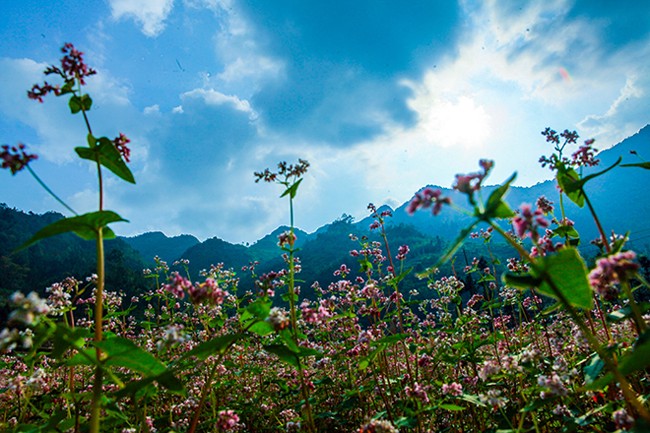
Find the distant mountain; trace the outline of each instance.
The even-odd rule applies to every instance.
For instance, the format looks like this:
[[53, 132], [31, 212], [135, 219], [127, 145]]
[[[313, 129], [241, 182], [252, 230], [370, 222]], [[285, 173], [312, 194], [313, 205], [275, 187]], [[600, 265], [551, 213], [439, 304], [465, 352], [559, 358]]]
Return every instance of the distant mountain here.
[[[254, 261], [264, 262], [277, 257], [279, 251], [278, 244], [278, 236], [283, 233], [289, 231], [291, 227], [285, 226], [280, 226], [274, 231], [260, 239], [249, 247], [249, 251]], [[296, 236], [296, 241], [295, 245], [297, 248], [301, 248], [307, 240], [313, 238], [313, 236], [300, 229], [294, 229], [294, 233]]]
[[[650, 200], [646, 197], [645, 186], [650, 184], [650, 171], [639, 168], [619, 167], [590, 181], [585, 189], [606, 231], [620, 233], [630, 229], [631, 241], [643, 249], [650, 243], [650, 223], [647, 219], [650, 209]], [[283, 225], [248, 247], [230, 244], [215, 237], [201, 243], [194, 237], [187, 235], [169, 238], [158, 232], [123, 239], [149, 260], [156, 254], [170, 262], [181, 257], [189, 259], [193, 270], [208, 268], [211, 263], [223, 262], [226, 266], [238, 268], [253, 260], [263, 263], [260, 269], [282, 264], [274, 262], [281, 253], [277, 245], [279, 234], [289, 229]], [[302, 249], [300, 254], [307, 263], [315, 257], [314, 264], [321, 268], [333, 266], [342, 259], [339, 253], [327, 249], [323, 244], [331, 243], [343, 251], [346, 246], [354, 247], [347, 238], [350, 232], [365, 233], [373, 220], [370, 216], [355, 223], [345, 214], [341, 219], [323, 226], [310, 235], [296, 228], [298, 246]], [[394, 210], [385, 205], [379, 206], [378, 213], [388, 209], [394, 216], [385, 219], [387, 227], [410, 226], [427, 238], [447, 242], [456, 238], [461, 230], [469, 224], [471, 217], [450, 209], [444, 209], [438, 216], [432, 216], [430, 212], [420, 211], [413, 215], [407, 215], [407, 202]], [[598, 155], [601, 162], [599, 166], [585, 169], [585, 175], [600, 171], [614, 164], [618, 157], [622, 157], [625, 164], [639, 161], [629, 152], [633, 150], [650, 158], [650, 126], [646, 126], [638, 133]], [[530, 187], [512, 187], [506, 198], [514, 210], [524, 203], [534, 203], [539, 196], [544, 196], [554, 202], [556, 215], [560, 216], [560, 205], [559, 194], [554, 181], [549, 180]], [[579, 208], [565, 197], [564, 205], [567, 216], [575, 222], [582, 235], [584, 249], [589, 249], [589, 241], [598, 236], [597, 228], [587, 207]], [[447, 188], [441, 188], [457, 205], [468, 208], [466, 196]], [[485, 199], [497, 186], [486, 186], [482, 192]]]
[[123, 237], [122, 239], [133, 248], [138, 251], [143, 259], [148, 263], [153, 263], [153, 258], [157, 256], [170, 264], [181, 257], [184, 252], [191, 247], [200, 243], [198, 239], [191, 235], [182, 235], [171, 237], [167, 237], [163, 232], [150, 232], [132, 237]]
[[[646, 187], [650, 184], [650, 171], [637, 167], [623, 167], [619, 166], [587, 183], [585, 189], [608, 236], [613, 229], [617, 234], [623, 234], [629, 230], [632, 245], [644, 251], [649, 249], [650, 241], [650, 198]], [[437, 216], [432, 216], [430, 211], [420, 211], [411, 216], [406, 211], [408, 201], [395, 210], [392, 218], [387, 219], [387, 224], [403, 224], [412, 225], [422, 232], [449, 240], [454, 239], [469, 222], [472, 218], [450, 209], [445, 209]], [[650, 125], [617, 145], [598, 154], [601, 161], [598, 166], [585, 169], [585, 175], [599, 172], [611, 166], [621, 157], [624, 164], [641, 162], [638, 158], [629, 152], [636, 151], [640, 155], [650, 159]], [[514, 210], [524, 203], [534, 204], [538, 196], [544, 196], [554, 202], [556, 216], [560, 216], [560, 200], [555, 181], [548, 180], [530, 187], [512, 187], [505, 199]], [[597, 228], [587, 206], [580, 208], [565, 197], [564, 202], [566, 214], [576, 225], [582, 236], [584, 248], [589, 249], [589, 241], [598, 237]], [[451, 197], [453, 202], [462, 207], [469, 208], [466, 197], [453, 190], [430, 185], [430, 187], [443, 189], [444, 195]], [[495, 186], [483, 188], [483, 197], [487, 198]], [[365, 218], [359, 223], [368, 226], [371, 219]]]
[[[149, 267], [155, 254], [170, 264], [180, 258], [189, 259], [191, 275], [196, 279], [200, 270], [209, 268], [212, 264], [223, 263], [226, 268], [232, 268], [239, 274], [242, 290], [254, 288], [251, 275], [240, 270], [254, 260], [259, 262], [255, 272], [259, 275], [270, 270], [280, 270], [286, 266], [281, 256], [283, 251], [278, 247], [278, 235], [289, 229], [283, 225], [249, 246], [231, 244], [215, 236], [202, 242], [190, 235], [168, 237], [160, 232], [146, 233], [138, 236], [107, 241], [108, 284], [110, 288], [137, 292], [148, 286], [142, 278], [141, 268]], [[3, 299], [16, 290], [39, 290], [70, 275], [82, 278], [94, 271], [95, 256], [93, 244], [70, 234], [49, 238], [26, 250], [12, 253], [15, 248], [44, 226], [63, 217], [53, 211], [40, 215], [22, 212], [0, 204], [0, 311]], [[637, 167], [618, 167], [590, 181], [585, 189], [607, 233], [630, 231], [631, 245], [637, 252], [647, 255], [650, 250], [650, 201], [646, 191], [650, 181], [650, 171]], [[400, 286], [403, 290], [422, 289], [422, 283], [415, 279], [414, 274], [432, 266], [470, 220], [468, 216], [446, 207], [438, 216], [432, 216], [430, 211], [420, 211], [411, 216], [406, 213], [407, 202], [395, 209], [382, 205], [378, 211], [391, 210], [394, 216], [384, 218], [393, 259], [400, 245], [408, 245], [411, 251], [405, 264], [413, 270]], [[371, 217], [354, 222], [352, 217], [345, 215], [310, 234], [296, 228], [298, 253], [303, 271], [298, 275], [303, 296], [313, 296], [312, 282], [318, 281], [323, 287], [339, 278], [332, 274], [343, 263], [355, 272], [359, 269], [358, 260], [350, 255], [350, 251], [361, 248], [360, 241], [352, 240], [349, 235], [354, 233], [360, 239], [383, 242], [378, 231], [370, 231]], [[585, 175], [596, 173], [612, 165], [621, 156], [624, 164], [640, 162], [636, 156], [629, 154], [633, 150], [643, 157], [650, 158], [650, 125], [638, 133], [598, 155], [602, 162], [599, 166], [585, 170]], [[560, 214], [559, 195], [554, 181], [546, 181], [530, 187], [512, 187], [506, 199], [514, 210], [524, 202], [533, 203], [542, 194], [554, 202], [556, 215]], [[595, 252], [588, 242], [599, 234], [587, 207], [579, 208], [565, 198], [564, 203], [567, 216], [574, 221], [582, 237], [582, 247], [587, 258]], [[454, 259], [442, 269], [442, 274], [457, 273], [474, 258], [487, 254], [481, 240], [468, 241]], [[502, 259], [513, 253], [498, 238], [492, 244], [493, 254]], [[467, 209], [466, 197], [448, 188], [441, 188], [456, 204]], [[482, 190], [485, 199], [496, 186], [490, 186]], [[465, 281], [470, 290], [473, 284], [470, 277]]]
[[[84, 240], [71, 233], [64, 234], [44, 239], [29, 248], [18, 251], [15, 250], [42, 228], [62, 218], [61, 214], [50, 212], [41, 215], [10, 208], [5, 204], [0, 204], [0, 324], [8, 310], [8, 298], [14, 291], [36, 291], [43, 294], [45, 288], [70, 276], [76, 277], [80, 281], [96, 272], [96, 254], [94, 242]], [[147, 284], [142, 276], [142, 270], [145, 266], [138, 253], [120, 238], [106, 241], [105, 246], [107, 276], [106, 281], [107, 290], [116, 291], [123, 291], [127, 294], [139, 293]]]

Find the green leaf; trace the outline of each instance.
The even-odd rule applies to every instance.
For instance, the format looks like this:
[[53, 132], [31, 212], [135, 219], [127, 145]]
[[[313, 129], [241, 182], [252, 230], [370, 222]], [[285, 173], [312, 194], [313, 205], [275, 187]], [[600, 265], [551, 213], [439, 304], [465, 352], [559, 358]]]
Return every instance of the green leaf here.
[[458, 250], [463, 244], [467, 238], [474, 228], [481, 220], [477, 219], [469, 226], [461, 231], [461, 232], [447, 252], [443, 255], [433, 267], [432, 269], [439, 268], [443, 264], [449, 260]]
[[523, 289], [535, 287], [543, 294], [558, 299], [562, 296], [572, 305], [582, 309], [591, 309], [593, 304], [593, 294], [588, 282], [586, 265], [575, 248], [567, 247], [552, 255], [544, 257], [528, 273], [522, 274], [505, 273], [503, 279], [506, 284]]
[[74, 91], [73, 88], [75, 84], [75, 83], [74, 79], [68, 79], [68, 81], [67, 79], [62, 87], [61, 85], [60, 94], [61, 95], [71, 93]]
[[[96, 161], [122, 179], [131, 183], [136, 183], [131, 171], [123, 160], [122, 156], [111, 140], [105, 137], [101, 137], [95, 141], [96, 145], [88, 147], [76, 147], [75, 150], [80, 158], [92, 161]], [[89, 136], [88, 141], [93, 141]]]
[[589, 175], [584, 177], [577, 182], [574, 187], [582, 189], [586, 183], [590, 180], [600, 176], [611, 170], [617, 166], [622, 161], [622, 157], [619, 157], [616, 162], [607, 168], [599, 172], [595, 173]]
[[[613, 322], [619, 322], [626, 319], [632, 318], [633, 314], [632, 310], [629, 305], [613, 311], [606, 316], [608, 321]], [[646, 312], [650, 311], [650, 303], [646, 302], [642, 302], [638, 304], [640, 309], [641, 314], [645, 314]]]
[[475, 395], [466, 394], [462, 394], [462, 395], [458, 397], [462, 400], [469, 402], [475, 405], [485, 407], [486, 405]]
[[284, 191], [282, 195], [279, 197], [283, 197], [289, 194], [291, 199], [295, 198], [296, 194], [297, 194], [297, 190], [299, 186], [302, 181], [302, 178], [301, 178]]
[[650, 363], [650, 330], [645, 330], [638, 338], [631, 353], [620, 360], [619, 369], [622, 374], [627, 375], [633, 372], [645, 369]]
[[562, 304], [560, 302], [556, 302], [551, 305], [543, 309], [540, 313], [543, 316], [548, 317], [555, 314], [555, 312], [561, 308]]
[[559, 165], [556, 177], [557, 183], [570, 200], [580, 207], [584, 207], [584, 196], [581, 189], [576, 186], [580, 179], [578, 174], [575, 170]]
[[637, 163], [621, 164], [621, 167], [637, 167], [645, 169], [650, 170], [650, 162], [643, 162], [641, 163]]
[[248, 328], [249, 331], [260, 336], [265, 336], [271, 334], [275, 331], [274, 327], [269, 322], [263, 321], [258, 321]]
[[166, 370], [166, 371], [153, 378], [155, 380], [161, 385], [171, 391], [178, 392], [184, 392], [184, 387], [182, 383], [170, 370]]
[[554, 229], [553, 232], [554, 234], [563, 237], [574, 239], [579, 239], [579, 234], [577, 230], [572, 226], [566, 225], [561, 225]]
[[288, 348], [297, 354], [300, 353], [301, 348], [300, 347], [295, 340], [291, 332], [288, 328], [279, 331], [278, 334], [284, 342]]
[[205, 359], [209, 356], [219, 353], [219, 354], [224, 353], [231, 344], [245, 337], [245, 335], [240, 333], [235, 334], [228, 334], [220, 336], [206, 342], [202, 343], [193, 349], [183, 355], [181, 359], [185, 359], [194, 356], [201, 360]]
[[57, 359], [61, 358], [68, 349], [72, 348], [79, 349], [83, 347], [85, 343], [85, 339], [90, 337], [92, 332], [87, 328], [71, 328], [58, 324], [53, 336], [53, 348], [50, 354], [51, 357]]
[[438, 405], [439, 408], [451, 411], [462, 411], [466, 409], [467, 408], [453, 404], [442, 404]]
[[407, 429], [409, 429], [413, 428], [418, 425], [418, 419], [414, 417], [405, 417], [403, 416], [401, 417], [395, 421], [395, 427]]
[[496, 278], [491, 274], [484, 274], [477, 282], [477, 283], [481, 283], [486, 282], [496, 281]]
[[67, 360], [65, 364], [69, 366], [83, 365], [87, 365], [94, 366], [101, 365], [97, 362], [96, 355], [96, 349], [91, 347], [92, 348], [87, 348], [78, 350], [77, 353]]
[[[552, 255], [544, 257], [542, 262], [543, 266], [542, 274], [536, 275], [542, 279], [543, 273], [550, 279], [557, 290], [563, 295], [570, 304], [581, 309], [590, 310], [593, 306], [593, 292], [588, 282], [586, 265], [575, 248], [567, 247]], [[539, 291], [555, 298], [559, 298], [554, 289], [547, 281], [543, 281], [538, 287]]]
[[504, 284], [513, 287], [523, 289], [527, 289], [531, 287], [537, 287], [541, 284], [542, 280], [539, 278], [534, 276], [529, 273], [518, 274], [510, 272], [505, 272], [502, 277]]
[[620, 156], [615, 163], [609, 167], [599, 172], [581, 178], [575, 170], [561, 166], [558, 167], [557, 181], [562, 189], [572, 201], [580, 207], [584, 207], [584, 187], [587, 182], [606, 173], [616, 167], [621, 162], [622, 158]]
[[487, 221], [496, 218], [509, 218], [515, 215], [511, 208], [503, 200], [503, 198], [508, 191], [511, 183], [515, 180], [517, 173], [515, 172], [504, 184], [500, 186], [491, 193], [486, 203], [485, 210], [482, 214], [478, 215], [482, 220]]
[[138, 346], [130, 340], [120, 337], [115, 337], [95, 343], [95, 346], [102, 350], [103, 354], [107, 356], [103, 361], [103, 365], [108, 366], [123, 367], [143, 374], [146, 376], [157, 376], [167, 371], [166, 366], [153, 355]]
[[[488, 302], [484, 302], [481, 306], [481, 310], [485, 311], [486, 310], [493, 308], [501, 308], [502, 304], [501, 300], [496, 299], [498, 300], [493, 300]], [[486, 340], [481, 340], [484, 341]]]
[[320, 358], [321, 358], [323, 354], [319, 351], [315, 349], [311, 348], [304, 347], [300, 347], [299, 357], [305, 357], [314, 356]]
[[30, 246], [42, 239], [64, 233], [71, 232], [86, 240], [96, 239], [99, 228], [103, 227], [103, 238], [108, 239], [115, 238], [114, 232], [105, 226], [113, 222], [129, 222], [116, 213], [111, 211], [97, 211], [73, 217], [65, 218], [57, 221], [47, 226], [40, 230], [26, 242], [17, 249], [20, 250]]
[[297, 368], [301, 367], [300, 366], [300, 362], [297, 354], [284, 345], [278, 344], [271, 345], [267, 345], [263, 346], [264, 350], [268, 352], [276, 355], [281, 360]]
[[258, 298], [257, 300], [249, 304], [245, 309], [249, 312], [255, 317], [261, 320], [265, 320], [268, 316], [271, 310], [272, 302], [270, 299]]
[[155, 381], [165, 388], [175, 393], [184, 393], [184, 388], [182, 382], [177, 378], [174, 375], [170, 370], [167, 370], [156, 376], [150, 376], [142, 379], [129, 382], [121, 389], [114, 393], [115, 397], [120, 398], [133, 395], [150, 386]]
[[85, 111], [89, 111], [92, 105], [92, 98], [87, 94], [85, 94], [80, 97], [76, 95], [72, 95], [68, 103], [70, 109], [72, 114], [75, 114], [79, 112], [83, 109]]
[[366, 370], [370, 363], [370, 360], [366, 358], [364, 358], [358, 363], [358, 367], [357, 367], [359, 371], [363, 371]]
[[605, 364], [602, 360], [598, 354], [594, 353], [591, 358], [589, 364], [584, 367], [585, 379], [585, 383], [589, 384], [593, 383], [604, 368]]
[[377, 345], [384, 344], [389, 345], [394, 344], [405, 339], [409, 337], [409, 334], [399, 333], [401, 334], [396, 334], [387, 336], [376, 340], [372, 341], [372, 345]]

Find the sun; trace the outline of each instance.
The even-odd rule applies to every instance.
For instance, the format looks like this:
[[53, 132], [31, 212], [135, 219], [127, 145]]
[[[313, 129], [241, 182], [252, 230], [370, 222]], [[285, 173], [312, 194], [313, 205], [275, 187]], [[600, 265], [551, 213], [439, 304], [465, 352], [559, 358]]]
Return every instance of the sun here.
[[461, 96], [454, 100], [445, 100], [439, 99], [420, 107], [418, 111], [420, 115], [420, 126], [428, 141], [443, 147], [452, 147], [459, 146], [469, 148], [481, 147], [490, 134], [490, 116], [482, 106], [477, 104], [473, 99], [467, 96]]

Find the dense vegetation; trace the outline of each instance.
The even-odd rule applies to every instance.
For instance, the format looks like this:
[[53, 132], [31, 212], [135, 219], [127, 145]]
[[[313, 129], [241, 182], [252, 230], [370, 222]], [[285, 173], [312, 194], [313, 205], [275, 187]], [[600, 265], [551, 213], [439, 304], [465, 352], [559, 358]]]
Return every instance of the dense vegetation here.
[[[13, 293], [7, 325], [0, 333], [0, 428], [4, 431], [27, 432], [66, 431], [76, 432], [235, 431], [260, 432], [573, 432], [648, 431], [650, 427], [649, 345], [646, 259], [628, 247], [628, 236], [607, 232], [591, 198], [590, 188], [612, 172], [646, 171], [648, 162], [621, 164], [621, 158], [600, 167], [590, 140], [579, 146], [577, 132], [542, 132], [553, 151], [540, 161], [551, 168], [561, 192], [557, 204], [544, 197], [512, 209], [507, 198], [516, 173], [495, 188], [483, 187], [494, 163], [483, 159], [478, 172], [456, 175], [453, 199], [442, 189], [424, 188], [406, 206], [407, 213], [432, 218], [459, 210], [463, 227], [453, 238], [428, 237], [409, 225], [391, 224], [393, 211], [369, 205], [371, 229], [356, 230], [345, 216], [307, 241], [293, 225], [293, 204], [309, 164], [304, 160], [255, 173], [255, 180], [280, 185], [291, 212], [288, 228], [276, 234], [281, 258], [272, 260], [273, 244], [268, 238], [248, 248], [213, 239], [192, 245], [173, 268], [160, 258], [144, 271], [145, 287], [137, 288], [132, 267], [140, 261], [123, 241], [115, 240], [109, 225], [124, 219], [103, 207], [103, 169], [128, 182], [135, 182], [128, 166], [128, 139], [122, 135], [113, 140], [93, 136], [87, 114], [93, 102], [82, 90], [86, 78], [94, 74], [71, 43], [64, 46], [62, 63], [45, 71], [61, 77], [63, 86], [35, 85], [28, 95], [39, 102], [48, 94], [69, 95], [71, 113], [82, 115], [88, 130], [88, 147], [75, 148], [77, 155], [97, 165], [99, 185], [99, 210], [80, 215], [61, 201], [74, 216], [24, 214], [2, 207], [6, 220], [20, 220], [4, 232], [3, 269], [23, 284], [61, 272], [61, 281], [50, 284], [44, 292]], [[587, 241], [571, 217], [569, 204], [586, 209], [596, 228], [595, 260], [585, 261], [578, 247]], [[23, 146], [2, 146], [3, 166], [14, 174], [28, 167], [32, 159]], [[238, 268], [201, 261], [215, 251], [223, 251]], [[70, 233], [94, 243], [96, 274], [86, 246]], [[93, 274], [86, 280], [66, 273]], [[45, 248], [59, 248], [51, 260]], [[19, 252], [7, 252], [22, 241]], [[17, 282], [6, 281], [5, 292]], [[29, 234], [28, 223], [38, 230]]]

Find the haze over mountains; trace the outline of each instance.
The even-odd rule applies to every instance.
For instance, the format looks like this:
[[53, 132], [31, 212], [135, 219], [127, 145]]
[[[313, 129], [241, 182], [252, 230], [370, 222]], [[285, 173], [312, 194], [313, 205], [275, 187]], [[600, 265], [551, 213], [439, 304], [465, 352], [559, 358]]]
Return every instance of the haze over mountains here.
[[[588, 182], [586, 190], [608, 235], [611, 230], [621, 235], [629, 230], [631, 242], [643, 248], [650, 243], [650, 197], [645, 186], [650, 184], [650, 171], [635, 167], [618, 167]], [[249, 246], [231, 244], [216, 237], [202, 242], [191, 236], [167, 237], [160, 232], [148, 233], [124, 239], [131, 246], [142, 253], [144, 259], [151, 259], [153, 252], [168, 261], [184, 258], [199, 257], [205, 254], [222, 252], [229, 256], [238, 258], [236, 262], [251, 260], [263, 261], [277, 255], [277, 235], [288, 228], [281, 227]], [[429, 211], [421, 211], [411, 216], [406, 212], [407, 202], [395, 209], [385, 206], [381, 208], [393, 210], [393, 217], [385, 219], [388, 226], [408, 225], [429, 237], [437, 237], [447, 241], [454, 239], [469, 222], [470, 217], [451, 209], [445, 209], [435, 218]], [[620, 156], [624, 163], [636, 163], [641, 161], [629, 152], [635, 151], [642, 157], [650, 157], [650, 124], [633, 136], [613, 147], [598, 154], [599, 166], [585, 169], [585, 174], [601, 171], [615, 163]], [[512, 187], [506, 199], [513, 209], [524, 203], [534, 203], [539, 196], [544, 196], [553, 201], [559, 215], [559, 194], [554, 180], [549, 180], [530, 187]], [[597, 229], [587, 208], [580, 208], [565, 198], [564, 203], [567, 216], [574, 221], [583, 239], [587, 241], [598, 237]], [[310, 234], [299, 231], [298, 238], [300, 244], [313, 241], [320, 235], [340, 226], [340, 220], [327, 225]], [[368, 217], [355, 223], [343, 215], [351, 232], [366, 232], [373, 219]], [[442, 189], [459, 206], [468, 208], [465, 196], [453, 190], [435, 185], [428, 186]], [[484, 187], [483, 197], [487, 197], [494, 187]], [[487, 183], [504, 181], [505, 180], [488, 178]]]
[[[156, 255], [171, 264], [177, 259], [184, 258], [190, 260], [189, 271], [195, 278], [201, 270], [221, 262], [240, 273], [241, 287], [252, 287], [252, 276], [238, 271], [251, 262], [258, 261], [257, 275], [272, 269], [277, 271], [284, 266], [276, 236], [289, 228], [279, 227], [252, 245], [232, 244], [216, 237], [201, 241], [190, 234], [170, 237], [160, 232], [151, 232], [132, 237], [123, 237], [107, 242], [108, 287], [136, 292], [151, 284], [142, 280], [142, 269], [151, 266]], [[14, 210], [2, 205], [0, 211], [0, 301], [15, 290], [41, 290], [71, 274], [81, 279], [94, 272], [94, 245], [71, 234], [47, 239], [28, 249], [15, 253], [11, 252], [41, 228], [62, 216], [53, 212], [40, 215]], [[650, 199], [646, 190], [650, 182], [650, 171], [637, 167], [617, 167], [587, 183], [586, 189], [605, 230], [622, 234], [629, 230], [631, 240], [629, 246], [639, 253], [647, 255], [650, 250]], [[469, 217], [451, 208], [444, 208], [440, 215], [433, 217], [428, 209], [409, 216], [405, 210], [408, 202], [393, 210], [393, 216], [386, 219], [388, 237], [393, 256], [400, 245], [409, 245], [411, 250], [406, 265], [413, 268], [414, 273], [432, 266], [448, 245], [469, 222]], [[354, 222], [351, 216], [344, 215], [312, 233], [296, 230], [303, 270], [301, 277], [306, 287], [318, 280], [323, 286], [334, 279], [332, 274], [343, 262], [356, 272], [358, 265], [348, 251], [360, 248], [359, 242], [352, 241], [348, 234], [365, 235], [371, 240], [379, 240], [378, 233], [369, 231], [371, 217]], [[624, 164], [641, 162], [631, 151], [636, 151], [640, 157], [650, 158], [650, 125], [640, 132], [598, 155], [601, 161], [600, 166], [587, 170], [586, 174], [606, 169], [622, 156]], [[530, 187], [512, 187], [506, 199], [513, 209], [526, 202], [531, 204], [542, 195], [553, 201], [559, 215], [559, 196], [554, 181], [546, 181]], [[581, 248], [585, 257], [593, 257], [597, 250], [588, 242], [597, 237], [597, 229], [587, 208], [579, 208], [565, 198], [566, 214], [575, 222], [582, 239]], [[486, 254], [481, 241], [467, 242], [464, 250], [459, 253], [457, 269], [465, 266], [465, 261]], [[444, 194], [450, 196], [456, 205], [467, 208], [466, 197], [448, 188], [443, 188]], [[492, 247], [502, 258], [513, 253], [495, 239]], [[405, 280], [403, 287], [416, 286], [417, 281]], [[485, 199], [493, 187], [485, 187], [482, 195]], [[489, 178], [486, 183], [497, 183], [506, 180]], [[447, 264], [442, 272], [452, 272], [452, 264]]]

